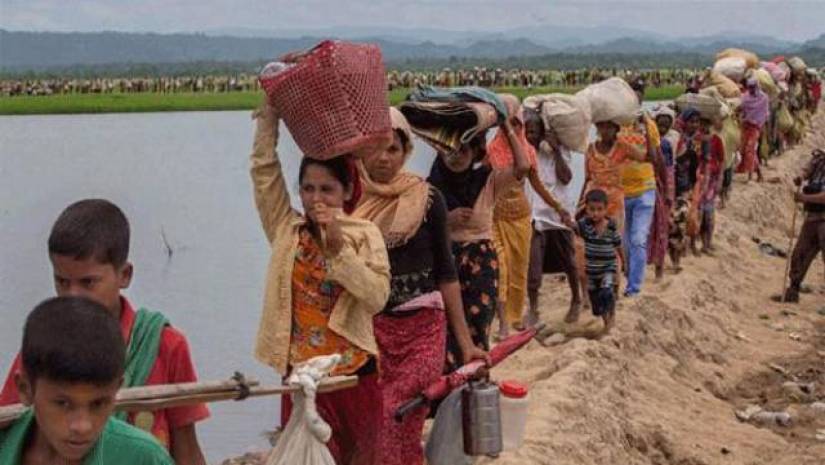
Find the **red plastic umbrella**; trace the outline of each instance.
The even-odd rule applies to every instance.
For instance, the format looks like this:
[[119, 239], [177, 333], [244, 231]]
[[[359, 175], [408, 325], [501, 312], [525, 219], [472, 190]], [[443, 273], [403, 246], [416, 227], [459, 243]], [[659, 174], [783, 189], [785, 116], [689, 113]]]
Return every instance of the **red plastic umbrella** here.
[[[485, 367], [485, 361], [477, 360], [460, 367], [455, 371], [449, 374], [441, 376], [438, 381], [432, 384], [416, 397], [400, 405], [395, 412], [396, 421], [401, 421], [405, 415], [420, 406], [427, 405], [431, 402], [446, 397], [451, 391], [466, 384], [481, 368]], [[525, 330], [506, 338], [490, 350], [491, 367], [495, 366], [523, 347], [544, 328], [544, 324], [539, 324], [530, 329]]]

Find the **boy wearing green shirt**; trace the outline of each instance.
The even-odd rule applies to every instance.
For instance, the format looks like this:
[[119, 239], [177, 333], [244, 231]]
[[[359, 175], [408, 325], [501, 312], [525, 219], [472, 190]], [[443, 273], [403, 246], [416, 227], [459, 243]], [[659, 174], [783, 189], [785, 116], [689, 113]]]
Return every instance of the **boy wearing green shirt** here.
[[0, 465], [113, 465], [118, 464], [141, 465], [175, 465], [166, 450], [150, 435], [112, 417], [116, 395], [122, 383], [124, 371], [125, 346], [118, 323], [101, 304], [79, 297], [58, 297], [43, 302], [32, 311], [25, 324], [21, 354], [23, 369], [15, 378], [22, 399], [29, 408], [26, 413], [0, 432]]

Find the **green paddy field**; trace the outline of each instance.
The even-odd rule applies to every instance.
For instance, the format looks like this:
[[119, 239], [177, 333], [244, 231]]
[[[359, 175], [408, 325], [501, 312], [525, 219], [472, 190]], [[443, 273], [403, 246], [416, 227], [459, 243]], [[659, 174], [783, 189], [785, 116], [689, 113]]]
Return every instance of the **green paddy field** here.
[[[180, 111], [217, 111], [254, 109], [262, 99], [262, 92], [230, 92], [228, 93], [181, 93], [177, 94], [149, 93], [74, 94], [68, 95], [0, 97], [0, 115], [22, 115], [149, 112]], [[538, 88], [498, 88], [494, 91], [512, 93], [522, 98], [530, 95], [550, 93], [573, 93], [580, 88], [537, 87]], [[670, 100], [684, 92], [682, 87], [674, 86], [648, 89], [646, 96], [648, 100]], [[390, 103], [394, 105], [403, 101], [409, 93], [409, 89], [398, 89], [390, 92]]]

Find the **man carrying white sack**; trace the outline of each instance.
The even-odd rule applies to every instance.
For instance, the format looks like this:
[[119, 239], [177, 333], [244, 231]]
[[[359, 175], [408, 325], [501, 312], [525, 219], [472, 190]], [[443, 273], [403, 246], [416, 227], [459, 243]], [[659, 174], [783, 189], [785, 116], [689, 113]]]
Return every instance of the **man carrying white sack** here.
[[527, 318], [528, 325], [538, 321], [539, 295], [543, 273], [565, 272], [571, 293], [571, 304], [564, 321], [574, 322], [578, 319], [581, 305], [581, 290], [576, 265], [573, 233], [568, 226], [572, 221], [585, 181], [585, 157], [583, 153], [563, 145], [553, 128], [546, 125], [538, 113], [533, 110], [525, 110], [525, 119], [527, 140], [538, 150], [538, 164], [537, 169], [539, 178], [559, 204], [555, 209], [533, 188], [527, 190], [532, 209], [533, 223], [528, 281], [529, 312]]

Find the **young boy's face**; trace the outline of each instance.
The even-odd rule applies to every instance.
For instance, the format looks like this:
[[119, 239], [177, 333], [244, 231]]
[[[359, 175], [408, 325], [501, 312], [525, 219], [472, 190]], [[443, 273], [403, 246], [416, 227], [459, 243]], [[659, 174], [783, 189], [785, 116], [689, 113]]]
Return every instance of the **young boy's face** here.
[[17, 383], [24, 403], [31, 406], [36, 419], [38, 439], [43, 440], [34, 442], [50, 449], [42, 451], [63, 459], [58, 463], [80, 463], [94, 446], [114, 409], [116, 395], [121, 383], [120, 379], [102, 387], [91, 384], [58, 382], [42, 377], [36, 380], [35, 384], [30, 383], [24, 373], [17, 376]]
[[120, 318], [120, 291], [128, 287], [132, 276], [132, 265], [128, 262], [118, 268], [111, 264], [104, 264], [99, 262], [93, 257], [82, 259], [76, 259], [72, 257], [54, 254], [50, 254], [50, 259], [52, 264], [55, 287], [57, 295], [62, 297], [69, 296], [85, 297], [104, 305], [116, 318]]
[[597, 223], [602, 221], [606, 217], [607, 211], [607, 206], [605, 203], [596, 201], [591, 201], [586, 203], [586, 211], [588, 216], [592, 221]]

